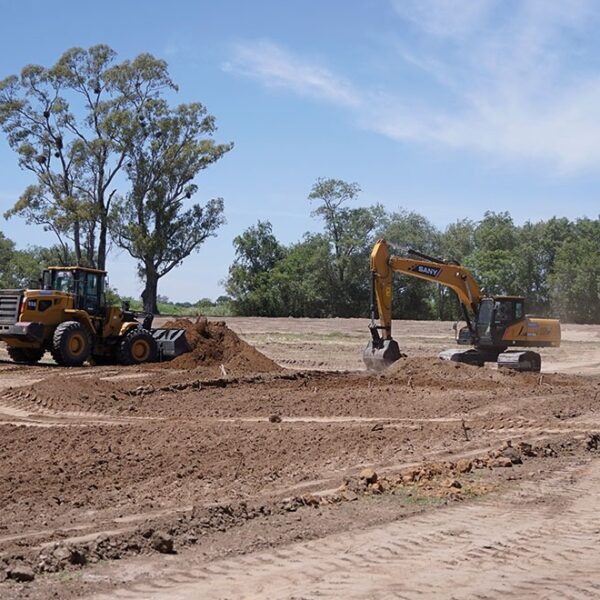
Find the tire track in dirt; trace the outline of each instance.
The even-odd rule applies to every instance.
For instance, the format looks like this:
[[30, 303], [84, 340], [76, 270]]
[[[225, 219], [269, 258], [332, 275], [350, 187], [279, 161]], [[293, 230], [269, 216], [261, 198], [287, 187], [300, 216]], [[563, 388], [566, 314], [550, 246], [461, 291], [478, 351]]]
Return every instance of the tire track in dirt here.
[[111, 598], [135, 600], [142, 598], [184, 600], [195, 598], [302, 598], [306, 599], [383, 597], [400, 598], [444, 597], [458, 600], [469, 599], [564, 597], [573, 599], [597, 597], [600, 589], [600, 497], [596, 492], [600, 483], [600, 459], [583, 466], [572, 465], [557, 476], [536, 484], [528, 484], [503, 496], [476, 504], [460, 505], [363, 531], [348, 532], [271, 551], [217, 561], [183, 570], [169, 570], [161, 577], [111, 592], [110, 596], [98, 595], [95, 600]]
[[[169, 508], [125, 514], [105, 520], [72, 522], [68, 527], [60, 526], [58, 538], [56, 529], [30, 530], [24, 533], [0, 536], [0, 545], [7, 542], [19, 541], [22, 545], [35, 544], [37, 539], [42, 537], [49, 540], [40, 545], [39, 549], [59, 541], [63, 543], [79, 543], [84, 539], [93, 539], [101, 535], [123, 534], [134, 531], [138, 523], [158, 517], [174, 517], [190, 513], [194, 509], [194, 505], [177, 505]], [[285, 500], [301, 492], [314, 494], [318, 496], [327, 496], [337, 493], [340, 481], [346, 476], [356, 475], [365, 467], [371, 467], [379, 471], [383, 470], [390, 473], [421, 467], [426, 462], [434, 462], [484, 456], [498, 444], [494, 443], [489, 445], [476, 447], [458, 452], [440, 451], [436, 450], [424, 453], [422, 460], [409, 461], [381, 464], [372, 464], [362, 463], [352, 465], [325, 473], [321, 478], [285, 486], [278, 486], [269, 490], [265, 487], [260, 499], [267, 502], [276, 499]], [[547, 438], [541, 437], [536, 441], [543, 441]], [[82, 531], [88, 532], [82, 537]]]
[[63, 411], [53, 408], [53, 402], [46, 399], [40, 399], [31, 393], [16, 389], [4, 392], [0, 397], [0, 425], [14, 425], [48, 427], [132, 424], [153, 421], [164, 421], [163, 417], [142, 416], [124, 417], [100, 413], [88, 410], [74, 411]]

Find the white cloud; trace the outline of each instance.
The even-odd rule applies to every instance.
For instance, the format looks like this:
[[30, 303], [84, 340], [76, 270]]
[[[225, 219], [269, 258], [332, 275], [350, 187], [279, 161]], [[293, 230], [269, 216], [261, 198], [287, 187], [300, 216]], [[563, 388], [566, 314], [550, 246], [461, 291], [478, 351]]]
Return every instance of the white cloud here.
[[442, 37], [455, 38], [462, 37], [471, 33], [479, 28], [488, 17], [493, 5], [493, 0], [392, 0], [393, 7], [400, 16], [428, 34]]
[[[238, 45], [228, 69], [251, 77], [270, 87], [278, 87], [328, 102], [350, 110], [361, 127], [376, 131], [393, 139], [482, 152], [513, 162], [535, 161], [550, 165], [555, 172], [570, 173], [600, 167], [600, 68], [595, 66], [597, 48], [595, 38], [600, 18], [600, 6], [592, 0], [563, 0], [557, 3], [538, 0], [519, 0], [511, 3], [503, 0], [390, 0], [404, 28], [387, 55], [380, 53], [377, 59], [391, 65], [400, 59], [405, 68], [412, 72], [410, 89], [401, 79], [376, 94], [364, 91], [373, 87], [351, 83], [326, 68], [306, 61], [270, 42], [264, 41]], [[412, 31], [411, 36], [405, 36], [407, 25]]]
[[300, 59], [292, 55], [279, 46], [267, 41], [259, 41], [235, 45], [233, 59], [224, 65], [225, 70], [253, 78], [259, 81], [268, 87], [284, 88], [299, 94], [327, 101], [339, 105], [351, 107], [357, 107], [360, 103], [360, 96], [353, 87], [324, 67]]
[[[426, 76], [440, 84], [441, 92], [419, 104], [419, 109], [403, 106], [393, 94], [372, 113], [374, 127], [384, 134], [399, 140], [419, 140], [443, 145], [481, 150], [508, 159], [546, 161], [565, 173], [592, 168], [600, 164], [600, 73], [581, 65], [580, 47], [573, 44], [573, 35], [588, 44], [594, 28], [589, 25], [597, 16], [591, 3], [584, 0], [568, 0], [558, 3], [524, 0], [513, 6], [514, 10], [506, 12], [506, 2], [482, 0], [473, 4], [442, 0], [418, 2], [419, 9], [399, 10], [409, 8], [413, 3], [395, 2], [400, 15], [420, 27], [424, 49], [415, 57], [407, 50], [402, 51], [405, 59], [425, 72]], [[445, 32], [440, 25], [445, 22], [449, 24]], [[489, 19], [493, 13], [498, 21]]]

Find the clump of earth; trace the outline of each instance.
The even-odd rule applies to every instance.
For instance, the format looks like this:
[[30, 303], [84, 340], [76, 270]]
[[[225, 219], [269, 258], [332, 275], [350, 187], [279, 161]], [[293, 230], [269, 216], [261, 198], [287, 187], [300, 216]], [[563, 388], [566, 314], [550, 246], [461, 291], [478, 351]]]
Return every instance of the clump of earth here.
[[224, 321], [210, 321], [205, 317], [198, 317], [195, 322], [185, 319], [180, 319], [169, 321], [162, 326], [166, 329], [183, 329], [191, 351], [181, 355], [172, 361], [163, 364], [168, 368], [181, 369], [193, 369], [205, 367], [222, 367], [226, 374], [238, 375], [242, 374], [281, 371], [282, 369], [278, 364], [241, 339], [228, 327]]

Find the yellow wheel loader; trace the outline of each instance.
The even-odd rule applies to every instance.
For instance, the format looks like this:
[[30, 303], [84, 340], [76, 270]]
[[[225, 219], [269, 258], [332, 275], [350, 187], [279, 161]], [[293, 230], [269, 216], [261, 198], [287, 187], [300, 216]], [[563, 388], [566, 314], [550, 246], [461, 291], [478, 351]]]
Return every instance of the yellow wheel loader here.
[[[370, 328], [372, 338], [364, 352], [363, 359], [369, 369], [382, 369], [401, 358], [399, 345], [391, 336], [392, 314], [392, 288], [394, 272], [439, 284], [450, 288], [456, 293], [461, 305], [466, 325], [457, 332], [456, 340], [459, 345], [472, 345], [472, 349], [466, 351], [448, 350], [439, 354], [442, 359], [482, 366], [486, 362], [496, 362], [498, 367], [524, 371], [541, 371], [541, 358], [539, 354], [530, 350], [514, 351], [513, 347], [556, 347], [560, 345], [561, 333], [559, 320], [526, 315], [524, 298], [519, 296], [485, 296], [471, 273], [457, 262], [433, 258], [411, 249], [407, 251], [408, 257], [393, 255], [387, 242], [382, 239], [376, 242], [370, 257], [370, 268], [372, 279], [371, 323]], [[376, 324], [377, 312], [381, 324]]]
[[66, 366], [80, 366], [87, 360], [97, 364], [135, 364], [173, 358], [189, 350], [183, 330], [151, 329], [152, 315], [131, 312], [126, 305], [122, 308], [107, 305], [105, 293], [106, 271], [81, 267], [51, 267], [42, 272], [41, 289], [13, 290], [0, 290], [0, 340], [6, 343], [9, 355], [15, 362], [32, 364], [37, 363], [48, 350], [58, 364]]

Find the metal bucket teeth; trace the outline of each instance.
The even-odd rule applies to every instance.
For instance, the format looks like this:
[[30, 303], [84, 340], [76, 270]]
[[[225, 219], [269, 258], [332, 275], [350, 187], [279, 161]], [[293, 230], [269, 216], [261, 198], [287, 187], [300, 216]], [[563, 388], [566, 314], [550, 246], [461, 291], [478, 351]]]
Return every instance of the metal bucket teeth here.
[[397, 342], [391, 338], [387, 340], [383, 340], [377, 345], [370, 341], [367, 346], [363, 354], [363, 360], [368, 369], [377, 371], [382, 370], [394, 363], [402, 356]]

